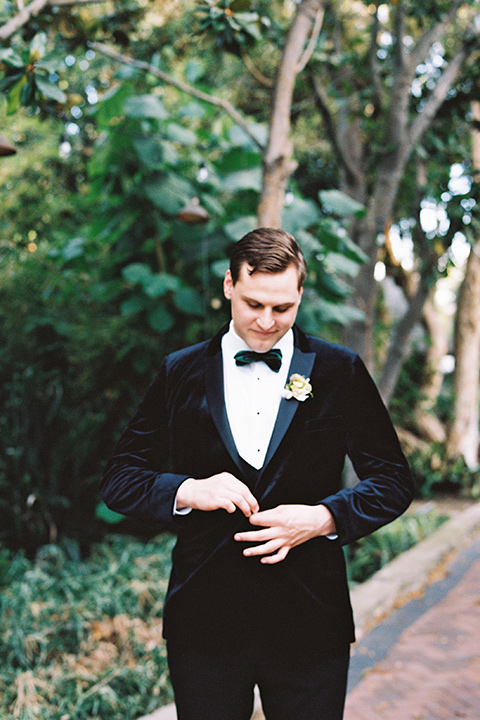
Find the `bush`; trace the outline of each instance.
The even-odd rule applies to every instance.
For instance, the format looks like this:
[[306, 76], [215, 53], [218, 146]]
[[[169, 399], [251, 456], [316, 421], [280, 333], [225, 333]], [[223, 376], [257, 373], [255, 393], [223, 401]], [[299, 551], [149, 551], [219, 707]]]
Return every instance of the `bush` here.
[[145, 544], [130, 538], [111, 537], [104, 543], [94, 547], [91, 557], [85, 563], [70, 559], [68, 550], [51, 544], [41, 548], [34, 563], [22, 555], [0, 554], [0, 570], [4, 585], [0, 599], [0, 621], [2, 628], [0, 643], [0, 717], [16, 717], [22, 720], [131, 720], [172, 700], [163, 640], [161, 615], [170, 567], [170, 556], [173, 540], [171, 536], [161, 536]]
[[440, 444], [432, 444], [427, 451], [413, 450], [408, 458], [412, 474], [414, 478], [417, 493], [420, 497], [429, 498], [440, 493], [472, 498], [480, 498], [480, 474], [469, 469], [463, 458], [447, 458], [444, 446]]
[[350, 584], [355, 584], [363, 582], [394, 558], [424, 539], [438, 528], [448, 518], [433, 512], [402, 516], [390, 524], [344, 548], [347, 561], [347, 572]]

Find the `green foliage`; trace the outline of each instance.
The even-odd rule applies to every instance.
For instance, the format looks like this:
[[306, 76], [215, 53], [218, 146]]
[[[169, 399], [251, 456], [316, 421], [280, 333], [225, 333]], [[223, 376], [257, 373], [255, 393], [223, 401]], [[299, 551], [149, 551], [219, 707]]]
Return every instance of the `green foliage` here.
[[200, 32], [210, 32], [215, 39], [215, 45], [239, 56], [261, 39], [262, 32], [271, 25], [268, 18], [250, 10], [253, 0], [206, 0], [205, 4], [199, 4], [197, 12], [200, 17]]
[[170, 568], [170, 555], [174, 539], [169, 536], [160, 536], [145, 544], [123, 537], [112, 537], [94, 548], [88, 560], [82, 562], [70, 556], [68, 546], [47, 545], [40, 549], [34, 562], [29, 562], [21, 555], [9, 556], [6, 568], [3, 551], [0, 557], [2, 592], [0, 598], [0, 620], [2, 627], [0, 642], [0, 717], [17, 717], [21, 720], [60, 720], [67, 718], [78, 720], [132, 720], [172, 700], [163, 639], [161, 615]]
[[54, 83], [49, 79], [53, 76], [58, 78], [57, 72], [59, 64], [57, 60], [49, 60], [45, 58], [47, 46], [47, 35], [42, 32], [35, 35], [31, 41], [29, 47], [24, 49], [20, 55], [11, 48], [0, 49], [0, 67], [3, 71], [3, 76], [0, 80], [0, 91], [7, 95], [7, 114], [14, 114], [21, 105], [33, 108], [50, 101], [62, 104], [66, 102], [67, 98], [64, 92]]
[[419, 496], [426, 498], [432, 497], [440, 493], [446, 493], [457, 496], [477, 499], [480, 498], [480, 480], [479, 473], [468, 468], [462, 457], [448, 457], [444, 445], [438, 443], [429, 446], [427, 450], [416, 450], [409, 454], [409, 462]]
[[346, 547], [345, 552], [347, 563], [347, 572], [350, 584], [355, 584], [363, 582], [393, 559], [433, 533], [448, 518], [433, 511], [425, 513], [407, 514], [400, 517], [388, 525]]

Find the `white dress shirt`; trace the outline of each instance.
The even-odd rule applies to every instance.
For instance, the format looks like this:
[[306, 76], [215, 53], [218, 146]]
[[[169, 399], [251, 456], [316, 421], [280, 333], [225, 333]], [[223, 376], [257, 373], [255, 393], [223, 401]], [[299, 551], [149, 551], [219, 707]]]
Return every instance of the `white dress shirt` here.
[[250, 349], [245, 341], [235, 333], [232, 320], [229, 330], [222, 338], [222, 348], [224, 379], [224, 391], [227, 416], [235, 444], [239, 455], [256, 469], [260, 469], [263, 465], [277, 416], [283, 390], [285, 386], [294, 348], [293, 331], [289, 330], [274, 347], [282, 351], [282, 364], [279, 372], [274, 372], [264, 361], [257, 361], [245, 366], [237, 366], [234, 357], [237, 352]]
[[[282, 353], [282, 366], [276, 374], [264, 361], [257, 361], [245, 366], [237, 366], [234, 357], [237, 352], [251, 349], [244, 340], [236, 334], [231, 320], [229, 329], [222, 339], [222, 349], [224, 380], [224, 393], [227, 416], [235, 444], [239, 455], [254, 468], [259, 469], [263, 466], [277, 416], [294, 350], [294, 341], [292, 328], [288, 331], [272, 349], [280, 349]], [[192, 508], [177, 509], [175, 500], [174, 514], [188, 514]], [[330, 540], [336, 539], [338, 535], [334, 533], [326, 536]]]

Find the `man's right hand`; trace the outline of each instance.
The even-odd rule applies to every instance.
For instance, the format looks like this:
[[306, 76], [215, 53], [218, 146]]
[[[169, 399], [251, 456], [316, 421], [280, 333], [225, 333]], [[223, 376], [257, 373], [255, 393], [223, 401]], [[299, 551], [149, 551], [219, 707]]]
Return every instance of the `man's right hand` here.
[[223, 472], [204, 479], [188, 479], [183, 482], [178, 489], [176, 499], [176, 509], [190, 508], [205, 511], [211, 511], [224, 508], [228, 513], [234, 513], [238, 507], [247, 518], [259, 511], [258, 502], [249, 489], [244, 483], [228, 472]]

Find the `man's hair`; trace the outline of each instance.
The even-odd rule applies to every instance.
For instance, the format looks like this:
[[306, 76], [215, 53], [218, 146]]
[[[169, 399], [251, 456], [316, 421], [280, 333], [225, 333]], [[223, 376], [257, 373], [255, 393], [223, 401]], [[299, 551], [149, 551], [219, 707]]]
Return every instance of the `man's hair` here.
[[298, 273], [298, 287], [302, 288], [306, 275], [306, 264], [302, 253], [293, 236], [283, 230], [272, 228], [259, 228], [248, 233], [236, 243], [232, 251], [230, 259], [230, 270], [234, 285], [238, 281], [241, 268], [245, 263], [248, 267], [248, 272], [251, 276], [254, 272], [262, 272], [274, 274], [284, 272], [290, 265], [294, 265]]

